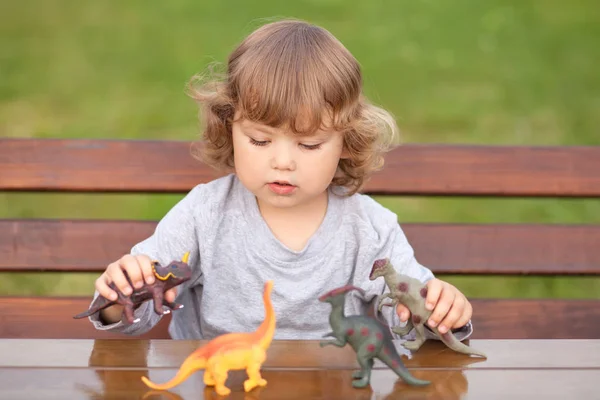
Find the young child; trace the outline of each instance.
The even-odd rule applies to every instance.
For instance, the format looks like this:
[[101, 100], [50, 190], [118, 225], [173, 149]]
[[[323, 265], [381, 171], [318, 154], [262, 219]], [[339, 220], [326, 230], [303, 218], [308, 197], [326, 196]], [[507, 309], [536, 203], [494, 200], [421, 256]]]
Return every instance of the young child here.
[[[363, 313], [370, 303], [376, 312], [376, 301], [387, 290], [383, 279], [369, 281], [369, 274], [375, 259], [389, 257], [397, 270], [428, 283], [427, 301], [434, 311], [428, 325], [438, 325], [442, 332], [452, 328], [460, 341], [470, 335], [472, 307], [463, 294], [451, 285], [435, 278], [431, 271], [418, 263], [395, 215], [369, 197], [357, 192], [371, 173], [382, 166], [382, 155], [393, 142], [398, 127], [389, 113], [369, 103], [362, 93], [362, 79], [359, 64], [346, 48], [325, 29], [298, 20], [283, 20], [264, 25], [248, 36], [229, 57], [225, 79], [194, 88], [191, 94], [204, 110], [201, 156], [206, 163], [230, 173], [211, 182], [197, 185], [163, 217], [152, 236], [135, 245], [129, 254], [111, 263], [95, 283], [95, 294], [115, 299], [117, 294], [107, 286], [111, 281], [126, 295], [132, 290], [124, 275], [125, 270], [136, 287], [153, 281], [150, 265], [151, 258], [166, 264], [190, 251], [189, 262], [194, 271], [192, 280], [167, 293], [167, 300], [182, 303], [184, 308], [173, 312], [170, 333], [173, 339], [209, 339], [224, 333], [254, 331], [263, 319], [262, 289], [265, 280], [274, 280], [272, 298], [278, 320], [275, 339], [321, 339], [329, 330], [329, 305], [316, 300], [320, 295], [339, 286], [351, 284], [366, 290], [366, 296], [348, 295], [347, 314]], [[149, 301], [134, 311], [139, 322], [130, 325], [121, 318], [121, 306], [113, 306], [90, 318], [96, 329], [142, 335], [159, 321]], [[408, 319], [409, 311], [400, 305], [395, 311], [386, 306], [379, 316], [393, 327]]]

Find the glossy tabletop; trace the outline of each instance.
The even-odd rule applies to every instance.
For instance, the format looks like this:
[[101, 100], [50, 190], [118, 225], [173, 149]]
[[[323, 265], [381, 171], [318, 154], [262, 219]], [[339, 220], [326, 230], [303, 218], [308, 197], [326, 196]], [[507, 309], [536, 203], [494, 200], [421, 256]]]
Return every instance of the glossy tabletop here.
[[[402, 348], [398, 340], [396, 347], [413, 376], [433, 382], [429, 387], [414, 387], [407, 385], [382, 363], [376, 361], [369, 388], [359, 389], [352, 388], [352, 372], [358, 367], [352, 348], [320, 347], [317, 341], [273, 341], [261, 374], [268, 382], [266, 387], [244, 393], [242, 385], [247, 375], [242, 371], [231, 371], [226, 385], [233, 391], [227, 398], [234, 399], [535, 399], [565, 399], [569, 398], [600, 399], [600, 340], [470, 340], [470, 345], [487, 353], [488, 360], [452, 352], [439, 342], [429, 341], [414, 355]], [[212, 388], [204, 386], [202, 370], [194, 373], [186, 381], [167, 392], [153, 392], [139, 380], [144, 375], [156, 382], [164, 382], [172, 378], [185, 358], [205, 341], [147, 340], [75, 340], [1, 339], [0, 344], [0, 399], [221, 399]]]

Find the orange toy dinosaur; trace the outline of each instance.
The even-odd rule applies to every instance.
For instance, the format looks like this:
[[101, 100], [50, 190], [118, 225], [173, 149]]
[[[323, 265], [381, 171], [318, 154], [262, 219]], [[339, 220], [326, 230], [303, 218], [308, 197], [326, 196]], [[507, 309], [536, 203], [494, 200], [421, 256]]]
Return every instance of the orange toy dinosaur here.
[[224, 334], [213, 339], [204, 346], [196, 350], [185, 359], [175, 377], [165, 384], [155, 384], [145, 377], [140, 378], [146, 385], [155, 390], [167, 390], [181, 383], [197, 370], [204, 369], [204, 385], [209, 386], [214, 386], [217, 394], [224, 396], [232, 391], [224, 385], [230, 370], [246, 370], [248, 378], [244, 383], [244, 390], [247, 392], [258, 386], [265, 386], [268, 382], [261, 377], [260, 370], [266, 358], [266, 353], [274, 335], [276, 324], [276, 319], [270, 296], [273, 285], [273, 281], [266, 281], [264, 289], [263, 299], [265, 310], [265, 318], [256, 331], [247, 333], [232, 333]]

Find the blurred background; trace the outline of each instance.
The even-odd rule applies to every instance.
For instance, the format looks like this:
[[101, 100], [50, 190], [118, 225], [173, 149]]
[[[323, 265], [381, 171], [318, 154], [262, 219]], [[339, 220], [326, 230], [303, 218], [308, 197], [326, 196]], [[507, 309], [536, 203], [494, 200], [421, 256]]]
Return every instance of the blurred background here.
[[[17, 137], [154, 139], [194, 140], [197, 136], [197, 107], [183, 92], [187, 81], [214, 61], [225, 62], [230, 51], [246, 35], [272, 17], [298, 17], [325, 27], [340, 39], [362, 64], [367, 96], [396, 115], [405, 142], [535, 145], [600, 145], [600, 42], [600, 3], [596, 0], [462, 0], [360, 1], [356, 0], [236, 1], [175, 0], [156, 2], [135, 0], [88, 2], [61, 0], [4, 1], [0, 5], [0, 136]], [[600, 200], [420, 198], [375, 198], [398, 214], [399, 222], [497, 222], [600, 223]], [[182, 197], [177, 195], [0, 194], [0, 217], [159, 219]], [[448, 278], [470, 297], [529, 297], [600, 298], [600, 279], [593, 277]], [[0, 274], [0, 293], [17, 295], [66, 294], [91, 295], [96, 275], [43, 274]]]

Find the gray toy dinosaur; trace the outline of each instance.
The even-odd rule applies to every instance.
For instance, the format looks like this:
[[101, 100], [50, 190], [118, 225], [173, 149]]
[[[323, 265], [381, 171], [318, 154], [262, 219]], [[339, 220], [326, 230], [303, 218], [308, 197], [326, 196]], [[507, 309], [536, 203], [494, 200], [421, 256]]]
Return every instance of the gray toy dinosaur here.
[[[414, 328], [416, 332], [416, 336], [415, 340], [403, 342], [403, 346], [408, 349], [414, 351], [418, 350], [427, 339], [425, 335], [425, 323], [433, 312], [425, 308], [425, 300], [427, 296], [427, 286], [418, 280], [398, 273], [387, 258], [375, 260], [370, 275], [370, 280], [374, 280], [383, 276], [390, 292], [385, 294], [381, 299], [377, 309], [381, 311], [383, 306], [395, 306], [399, 303], [407, 307], [411, 314], [411, 319], [407, 323], [405, 327], [393, 327], [392, 331], [397, 334], [403, 336], [407, 334]], [[487, 358], [483, 352], [474, 349], [461, 342], [453, 335], [451, 331], [441, 334], [437, 328], [431, 328], [444, 344], [454, 351], [465, 354], [476, 355]], [[392, 302], [384, 303], [385, 298], [390, 298]]]
[[371, 373], [375, 357], [387, 365], [401, 378], [408, 384], [415, 386], [422, 386], [430, 384], [430, 382], [413, 377], [405, 366], [392, 341], [392, 336], [388, 328], [376, 319], [364, 315], [344, 316], [345, 294], [354, 289], [364, 294], [364, 290], [351, 285], [347, 285], [330, 291], [319, 297], [319, 301], [330, 303], [332, 307], [329, 319], [330, 325], [333, 331], [324, 336], [334, 336], [335, 340], [320, 341], [320, 346], [333, 345], [343, 348], [347, 343], [352, 347], [356, 354], [361, 369], [353, 374], [352, 386], [357, 388], [367, 386], [370, 382]]

